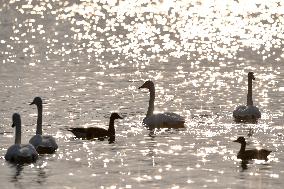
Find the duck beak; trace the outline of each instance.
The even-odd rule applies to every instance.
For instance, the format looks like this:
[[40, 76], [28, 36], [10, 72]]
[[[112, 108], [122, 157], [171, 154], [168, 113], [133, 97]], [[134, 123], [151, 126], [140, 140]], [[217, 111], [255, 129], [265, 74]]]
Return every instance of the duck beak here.
[[146, 88], [144, 85], [143, 83], [143, 85], [138, 88], [138, 89], [145, 88]]

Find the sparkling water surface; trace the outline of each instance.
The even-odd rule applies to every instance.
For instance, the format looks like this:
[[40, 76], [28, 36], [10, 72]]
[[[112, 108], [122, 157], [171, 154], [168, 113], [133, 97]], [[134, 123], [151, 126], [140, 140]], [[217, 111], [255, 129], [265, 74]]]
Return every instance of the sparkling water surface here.
[[[1, 0], [0, 6], [0, 188], [122, 188], [283, 188], [284, 148], [283, 124], [284, 100], [284, 54], [283, 50], [284, 26], [284, 3], [279, 0], [263, 1], [259, 0], [243, 1], [204, 0], [178, 1], [167, 0], [157, 1], [120, 1], [76, 0], [63, 1], [59, 0]], [[36, 107], [28, 105], [35, 96], [41, 96], [43, 100], [43, 133], [53, 135], [57, 140], [59, 148], [55, 154], [41, 156], [37, 162], [29, 165], [13, 165], [5, 161], [4, 156], [8, 147], [14, 143], [14, 131], [11, 127], [11, 117], [14, 112], [20, 112], [22, 120], [22, 143], [26, 143], [34, 135], [37, 115]], [[155, 112], [171, 111], [184, 116], [186, 120], [186, 128], [178, 130], [156, 130], [154, 134], [141, 125], [148, 106], [149, 92], [137, 89], [147, 80], [154, 81], [156, 88]], [[106, 141], [86, 141], [75, 138], [66, 128], [95, 126], [107, 128], [111, 112], [119, 112], [125, 118], [115, 122], [116, 140], [112, 145]], [[254, 71], [256, 79], [253, 83], [253, 103], [261, 109], [262, 117], [257, 124], [237, 124], [233, 121], [232, 112], [236, 106], [246, 104], [247, 82], [248, 71]], [[240, 148], [240, 144], [231, 142], [239, 136], [246, 136], [249, 148], [265, 148], [273, 151], [269, 156], [269, 161], [252, 161], [244, 165], [236, 156]], [[247, 137], [251, 131], [253, 137]]]

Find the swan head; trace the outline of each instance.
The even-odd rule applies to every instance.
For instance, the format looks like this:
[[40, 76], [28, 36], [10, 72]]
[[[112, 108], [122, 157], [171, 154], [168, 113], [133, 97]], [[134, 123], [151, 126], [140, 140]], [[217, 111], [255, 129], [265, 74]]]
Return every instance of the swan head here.
[[233, 141], [233, 142], [237, 142], [242, 144], [245, 143], [246, 143], [245, 138], [243, 137], [238, 137], [238, 139]]
[[112, 113], [110, 118], [114, 120], [117, 119], [124, 119], [117, 113]]
[[42, 105], [42, 99], [39, 97], [35, 97], [33, 101], [33, 102], [30, 103], [30, 105], [34, 105], [32, 104], [38, 105], [36, 106]]
[[255, 80], [254, 73], [253, 72], [249, 72], [248, 74], [248, 78], [252, 80]]
[[152, 81], [148, 80], [149, 81], [146, 81], [143, 85], [138, 88], [138, 89], [145, 88], [149, 89], [149, 90], [154, 88], [154, 83]]
[[21, 125], [21, 121], [20, 114], [16, 113], [14, 113], [12, 117], [12, 122], [13, 120], [12, 127], [18, 126], [16, 125]]

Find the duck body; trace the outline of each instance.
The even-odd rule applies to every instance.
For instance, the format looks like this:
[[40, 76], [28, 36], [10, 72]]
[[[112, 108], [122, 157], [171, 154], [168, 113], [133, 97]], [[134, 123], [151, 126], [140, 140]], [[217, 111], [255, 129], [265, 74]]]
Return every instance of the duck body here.
[[261, 113], [259, 109], [255, 106], [253, 105], [252, 94], [252, 81], [255, 80], [254, 74], [253, 72], [249, 72], [248, 75], [248, 87], [247, 100], [247, 104], [246, 106], [244, 105], [236, 107], [236, 108], [233, 112], [233, 116], [236, 122], [250, 122], [254, 123], [257, 122], [258, 119], [261, 118]]
[[239, 159], [246, 160], [256, 159], [261, 160], [266, 160], [266, 161], [268, 160], [267, 156], [272, 152], [269, 150], [263, 149], [257, 150], [259, 149], [246, 150], [246, 142], [244, 137], [240, 137], [236, 140], [232, 142], [237, 142], [241, 144], [241, 148], [237, 155], [238, 160]]
[[258, 149], [255, 149], [251, 150], [245, 150], [245, 152], [238, 153], [237, 156], [238, 159], [247, 160], [253, 159], [264, 160], [268, 160], [267, 157], [271, 152], [271, 151], [263, 149], [257, 150]]
[[30, 105], [35, 104], [37, 107], [38, 113], [37, 122], [36, 135], [33, 136], [29, 141], [29, 143], [33, 145], [39, 154], [50, 154], [55, 152], [58, 148], [58, 146], [54, 137], [46, 135], [42, 135], [42, 109], [43, 111], [42, 103], [42, 99], [39, 97], [35, 97], [33, 101]]
[[162, 113], [154, 114], [154, 109], [155, 91], [155, 87], [153, 82], [151, 81], [146, 81], [143, 85], [139, 87], [139, 89], [144, 88], [148, 89], [150, 93], [150, 97], [148, 109], [146, 116], [143, 120], [143, 124], [150, 129], [159, 128], [173, 128], [177, 129], [186, 127], [184, 125], [185, 121], [183, 117], [175, 113], [168, 112]]
[[124, 119], [116, 113], [112, 113], [110, 117], [109, 126], [108, 130], [104, 129], [105, 128], [94, 127], [82, 128], [78, 127], [74, 128], [70, 128], [67, 130], [71, 132], [78, 138], [85, 139], [89, 140], [97, 138], [101, 140], [102, 140], [105, 138], [109, 137], [109, 141], [112, 142], [115, 140], [115, 134], [114, 121], [117, 119]]
[[12, 119], [13, 119], [13, 123], [12, 127], [16, 127], [15, 138], [15, 144], [9, 147], [5, 155], [5, 159], [10, 162], [15, 163], [21, 164], [24, 163], [30, 163], [35, 162], [38, 158], [38, 154], [36, 150], [33, 145], [29, 144], [21, 144], [21, 119], [19, 114], [18, 113], [14, 113]]
[[71, 132], [78, 138], [86, 139], [88, 140], [96, 138], [104, 138], [109, 137], [109, 133], [108, 130], [102, 128], [96, 127], [91, 127], [87, 128], [70, 128], [67, 130]]

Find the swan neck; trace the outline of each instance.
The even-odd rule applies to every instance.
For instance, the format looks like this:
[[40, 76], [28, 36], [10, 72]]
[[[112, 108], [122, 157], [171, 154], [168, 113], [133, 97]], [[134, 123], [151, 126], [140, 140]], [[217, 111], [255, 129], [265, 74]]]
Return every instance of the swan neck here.
[[20, 122], [17, 126], [16, 124], [15, 133], [15, 144], [21, 144], [21, 124]]
[[252, 106], [253, 105], [252, 94], [252, 79], [250, 78], [248, 78], [248, 87], [247, 102], [247, 106]]
[[38, 112], [37, 123], [36, 134], [42, 135], [42, 109], [43, 109], [41, 104], [37, 106]]
[[153, 87], [149, 89], [150, 95], [150, 97], [148, 109], [146, 116], [147, 117], [152, 116], [154, 111], [154, 106], [155, 94], [155, 90], [154, 85]]

